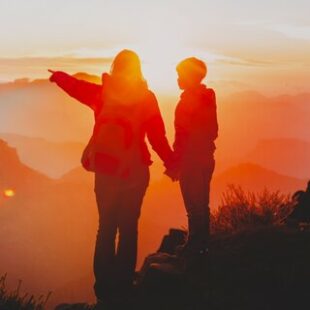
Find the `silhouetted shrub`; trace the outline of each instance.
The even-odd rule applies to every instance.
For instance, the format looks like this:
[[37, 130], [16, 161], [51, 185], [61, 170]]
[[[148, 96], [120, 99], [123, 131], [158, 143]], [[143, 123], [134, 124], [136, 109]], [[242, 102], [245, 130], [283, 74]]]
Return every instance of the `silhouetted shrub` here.
[[227, 189], [223, 194], [221, 203], [216, 211], [211, 216], [211, 229], [214, 233], [221, 232], [228, 232], [246, 230], [264, 226], [270, 226], [280, 224], [288, 215], [292, 210], [294, 202], [291, 200], [290, 195], [283, 194], [278, 191], [273, 192], [266, 189], [261, 192], [256, 193], [243, 190], [240, 186], [229, 185]]
[[28, 293], [21, 295], [20, 290], [22, 282], [20, 280], [17, 287], [17, 289], [11, 292], [7, 291], [6, 284], [6, 274], [0, 277], [0, 309], [3, 310], [43, 310], [51, 294], [50, 291], [46, 297], [42, 295], [36, 300], [33, 295], [29, 295]]

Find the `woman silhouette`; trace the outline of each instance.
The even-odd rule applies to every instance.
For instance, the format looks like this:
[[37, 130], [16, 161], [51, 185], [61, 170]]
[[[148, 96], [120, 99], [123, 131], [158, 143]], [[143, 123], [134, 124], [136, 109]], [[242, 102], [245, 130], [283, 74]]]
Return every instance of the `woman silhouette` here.
[[[152, 162], [145, 140], [147, 136], [151, 145], [163, 161], [167, 169], [171, 166], [173, 153], [166, 138], [164, 125], [155, 95], [149, 90], [146, 82], [143, 77], [139, 57], [135, 52], [128, 50], [123, 50], [115, 58], [111, 67], [110, 74], [104, 73], [102, 77], [102, 85], [95, 84], [80, 80], [63, 72], [53, 72], [49, 80], [55, 83], [71, 96], [90, 107], [94, 111], [95, 123], [93, 134], [83, 154], [82, 163], [86, 169], [95, 172], [95, 191], [99, 214], [99, 225], [94, 256], [95, 292], [97, 299], [107, 301], [117, 294], [129, 292], [132, 285], [137, 255], [137, 229], [141, 206], [149, 181], [149, 166]], [[116, 249], [116, 237], [119, 232], [118, 245]]]

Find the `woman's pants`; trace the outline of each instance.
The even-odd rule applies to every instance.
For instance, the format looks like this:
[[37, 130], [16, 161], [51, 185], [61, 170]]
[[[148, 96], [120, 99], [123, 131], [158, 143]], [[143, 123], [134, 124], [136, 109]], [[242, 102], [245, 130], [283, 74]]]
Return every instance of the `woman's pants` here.
[[[143, 166], [134, 171], [133, 175], [126, 179], [95, 173], [95, 191], [99, 215], [99, 228], [97, 234], [94, 259], [94, 265], [95, 283], [94, 287], [97, 298], [102, 299], [107, 297], [116, 292], [129, 289], [132, 284], [136, 263], [137, 253], [138, 221], [143, 200], [149, 181], [149, 167]], [[116, 249], [116, 239], [118, 231], [118, 243]]]

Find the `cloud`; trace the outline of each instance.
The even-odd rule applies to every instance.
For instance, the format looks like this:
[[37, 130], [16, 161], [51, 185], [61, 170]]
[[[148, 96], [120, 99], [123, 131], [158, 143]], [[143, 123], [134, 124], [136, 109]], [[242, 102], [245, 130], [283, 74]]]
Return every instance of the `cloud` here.
[[220, 57], [214, 62], [217, 64], [228, 65], [247, 66], [267, 66], [276, 64], [274, 62], [257, 59], [240, 58], [232, 57], [228, 57], [222, 56], [224, 57]]
[[47, 78], [48, 74], [47, 69], [62, 70], [70, 73], [83, 72], [88, 72], [91, 74], [99, 74], [108, 69], [113, 59], [109, 57], [38, 57], [23, 57], [19, 58], [0, 58], [0, 81], [11, 81], [21, 77], [31, 77], [31, 79], [41, 78], [43, 77]]
[[273, 30], [282, 34], [283, 34], [288, 37], [291, 38], [303, 40], [310, 40], [310, 26], [300, 26], [292, 25], [280, 24], [278, 25], [274, 25], [270, 28]]
[[65, 67], [71, 66], [73, 67], [87, 64], [88, 65], [100, 65], [109, 64], [112, 62], [112, 58], [108, 57], [104, 58], [86, 58], [64, 57], [22, 57], [20, 58], [0, 58], [0, 68], [6, 66], [18, 66], [22, 67], [26, 66], [27, 67], [31, 66], [36, 67], [49, 66], [47, 65], [58, 66], [67, 66]]

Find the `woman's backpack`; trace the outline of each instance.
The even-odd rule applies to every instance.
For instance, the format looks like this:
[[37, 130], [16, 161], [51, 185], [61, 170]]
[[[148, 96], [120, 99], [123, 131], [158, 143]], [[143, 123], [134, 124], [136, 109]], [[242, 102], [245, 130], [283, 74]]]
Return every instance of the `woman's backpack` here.
[[86, 170], [95, 172], [123, 177], [127, 177], [130, 173], [130, 169], [135, 161], [139, 160], [139, 140], [141, 137], [141, 127], [143, 112], [143, 102], [131, 104], [124, 104], [110, 100], [105, 100], [100, 111], [96, 117], [93, 133], [91, 138], [83, 153], [82, 160], [82, 165]]

